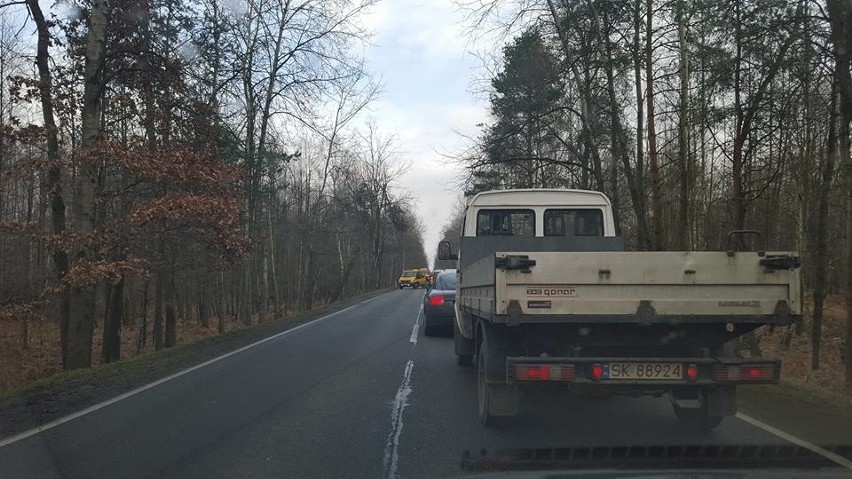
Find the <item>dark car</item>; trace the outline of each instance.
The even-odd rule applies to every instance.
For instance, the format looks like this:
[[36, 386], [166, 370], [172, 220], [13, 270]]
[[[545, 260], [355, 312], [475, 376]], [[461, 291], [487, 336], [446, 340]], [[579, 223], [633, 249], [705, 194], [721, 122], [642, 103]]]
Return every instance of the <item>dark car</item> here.
[[435, 336], [440, 330], [449, 334], [452, 330], [452, 326], [455, 319], [454, 303], [456, 294], [456, 284], [457, 274], [456, 270], [443, 270], [436, 278], [433, 285], [424, 296], [423, 304], [424, 318], [424, 334], [428, 336]]

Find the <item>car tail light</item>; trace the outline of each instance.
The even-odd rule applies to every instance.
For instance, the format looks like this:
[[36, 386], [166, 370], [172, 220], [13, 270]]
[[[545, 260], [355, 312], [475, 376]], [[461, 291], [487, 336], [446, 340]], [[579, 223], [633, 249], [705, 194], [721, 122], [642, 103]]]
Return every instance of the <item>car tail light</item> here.
[[515, 379], [519, 381], [573, 381], [575, 376], [574, 366], [569, 364], [543, 364], [539, 365], [533, 364], [517, 364], [515, 367]]
[[603, 367], [601, 364], [595, 363], [591, 365], [591, 379], [595, 381], [599, 381], [602, 379], [603, 373]]
[[690, 364], [687, 368], [687, 380], [693, 382], [697, 380], [698, 378], [698, 369], [696, 365], [694, 364]]
[[722, 382], [759, 382], [774, 381], [776, 378], [776, 368], [774, 364], [745, 364], [741, 365], [718, 365], [714, 367], [714, 380]]
[[437, 295], [435, 296], [431, 296], [428, 300], [429, 304], [435, 306], [444, 304], [444, 300], [443, 296]]

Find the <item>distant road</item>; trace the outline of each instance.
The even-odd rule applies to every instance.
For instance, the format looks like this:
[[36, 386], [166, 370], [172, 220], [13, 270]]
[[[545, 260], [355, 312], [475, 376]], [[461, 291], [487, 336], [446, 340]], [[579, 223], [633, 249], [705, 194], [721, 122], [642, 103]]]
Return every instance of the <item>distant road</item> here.
[[474, 370], [455, 365], [451, 338], [424, 337], [418, 323], [422, 289], [389, 292], [312, 323], [40, 433], [0, 447], [0, 477], [330, 477], [449, 477], [466, 474], [459, 468], [462, 452], [514, 448], [546, 448], [595, 445], [690, 444], [780, 444], [783, 439], [733, 417], [709, 435], [688, 434], [679, 429], [667, 399], [616, 398], [599, 402], [573, 399], [533, 407], [502, 430], [485, 429], [477, 421]]

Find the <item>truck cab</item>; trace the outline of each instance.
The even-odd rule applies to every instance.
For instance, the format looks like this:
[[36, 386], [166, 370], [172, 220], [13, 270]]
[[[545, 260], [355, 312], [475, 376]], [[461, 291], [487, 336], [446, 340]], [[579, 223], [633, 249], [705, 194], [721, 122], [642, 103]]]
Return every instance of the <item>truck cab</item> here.
[[520, 389], [543, 387], [585, 396], [670, 396], [677, 419], [692, 428], [708, 431], [736, 412], [735, 386], [778, 382], [781, 363], [774, 359], [738, 359], [731, 346], [733, 340], [762, 326], [790, 324], [801, 319], [800, 262], [795, 252], [738, 251], [733, 247], [746, 237], [759, 237], [755, 231], [732, 231], [725, 251], [625, 251], [623, 240], [615, 235], [611, 204], [604, 194], [595, 191], [526, 189], [485, 192], [475, 196], [467, 206], [458, 255], [444, 242], [439, 245], [439, 259], [457, 259], [459, 269], [455, 306], [454, 345], [459, 365], [476, 363], [479, 398], [478, 410], [481, 421], [489, 426], [517, 413]]
[[528, 237], [615, 237], [615, 230], [611, 203], [604, 194], [595, 191], [575, 190], [520, 189], [491, 191], [480, 193], [473, 198], [466, 212], [463, 230], [463, 237], [505, 236]]

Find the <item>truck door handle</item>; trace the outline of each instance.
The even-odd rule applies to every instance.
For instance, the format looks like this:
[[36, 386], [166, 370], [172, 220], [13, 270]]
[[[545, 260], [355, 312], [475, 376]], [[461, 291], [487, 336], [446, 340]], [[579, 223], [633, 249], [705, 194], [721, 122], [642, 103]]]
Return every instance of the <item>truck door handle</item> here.
[[519, 270], [524, 273], [529, 273], [531, 267], [536, 265], [536, 260], [529, 259], [528, 255], [508, 255], [495, 258], [495, 267], [500, 269], [511, 270]]

